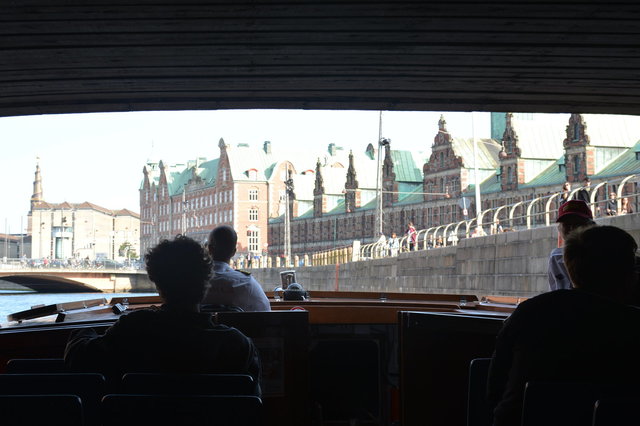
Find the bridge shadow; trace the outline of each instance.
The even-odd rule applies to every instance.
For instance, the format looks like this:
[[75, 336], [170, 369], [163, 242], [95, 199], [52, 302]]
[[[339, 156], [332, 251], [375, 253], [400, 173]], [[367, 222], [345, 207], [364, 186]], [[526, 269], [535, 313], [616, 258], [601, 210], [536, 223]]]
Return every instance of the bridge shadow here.
[[99, 289], [89, 285], [61, 277], [48, 275], [8, 275], [0, 277], [1, 281], [2, 280], [14, 283], [31, 289], [40, 293], [81, 293], [85, 292], [90, 293], [103, 292]]

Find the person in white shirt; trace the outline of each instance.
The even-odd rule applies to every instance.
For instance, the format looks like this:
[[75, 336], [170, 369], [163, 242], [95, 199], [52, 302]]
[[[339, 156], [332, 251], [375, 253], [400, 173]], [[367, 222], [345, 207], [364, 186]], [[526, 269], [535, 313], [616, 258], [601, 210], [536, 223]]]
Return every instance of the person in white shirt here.
[[224, 225], [217, 227], [211, 231], [208, 241], [208, 250], [213, 260], [213, 272], [202, 304], [223, 305], [238, 307], [245, 311], [271, 311], [270, 304], [264, 291], [255, 278], [253, 278], [249, 272], [232, 269], [230, 265], [231, 258], [236, 254], [237, 235], [234, 229], [229, 226]]

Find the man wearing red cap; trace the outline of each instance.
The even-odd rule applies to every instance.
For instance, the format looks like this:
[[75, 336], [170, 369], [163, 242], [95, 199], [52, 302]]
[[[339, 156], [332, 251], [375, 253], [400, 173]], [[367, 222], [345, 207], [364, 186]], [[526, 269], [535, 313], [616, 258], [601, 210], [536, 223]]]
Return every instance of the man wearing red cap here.
[[[564, 241], [571, 232], [576, 229], [585, 226], [594, 225], [593, 216], [588, 204], [583, 201], [577, 200], [570, 200], [560, 206], [557, 221], [560, 238]], [[551, 291], [561, 289], [571, 289], [571, 283], [563, 259], [564, 247], [558, 247], [551, 252], [549, 260], [548, 273], [549, 287]]]

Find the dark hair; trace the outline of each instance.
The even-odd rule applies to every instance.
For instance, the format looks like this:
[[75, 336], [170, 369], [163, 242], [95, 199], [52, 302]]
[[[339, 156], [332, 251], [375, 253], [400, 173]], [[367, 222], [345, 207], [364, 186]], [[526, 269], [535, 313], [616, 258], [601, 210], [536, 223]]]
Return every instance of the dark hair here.
[[199, 303], [204, 295], [205, 286], [211, 274], [212, 261], [208, 254], [199, 243], [189, 237], [178, 235], [172, 240], [163, 240], [157, 245], [148, 251], [145, 258], [146, 268], [149, 279], [154, 282], [160, 294], [166, 302], [183, 303]]
[[579, 288], [605, 296], [616, 296], [624, 294], [630, 290], [629, 286], [635, 284], [633, 280], [636, 261], [635, 255], [637, 245], [633, 237], [625, 231], [619, 228], [611, 226], [593, 226], [574, 230], [567, 239], [564, 248], [564, 262], [575, 288]]
[[210, 252], [214, 260], [219, 261], [227, 261], [235, 254], [237, 242], [237, 234], [232, 227], [226, 225], [222, 225], [213, 229], [209, 235], [208, 243]]

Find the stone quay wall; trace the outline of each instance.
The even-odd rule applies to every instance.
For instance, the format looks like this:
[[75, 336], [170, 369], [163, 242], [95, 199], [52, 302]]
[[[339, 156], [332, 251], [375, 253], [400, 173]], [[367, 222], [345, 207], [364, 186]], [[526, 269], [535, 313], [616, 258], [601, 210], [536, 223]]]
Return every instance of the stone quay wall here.
[[[316, 267], [250, 269], [265, 290], [273, 290], [280, 282], [279, 271], [295, 269], [298, 282], [311, 292], [322, 290], [385, 292], [434, 293], [465, 294], [524, 297], [531, 297], [548, 290], [547, 271], [549, 253], [557, 246], [558, 237], [555, 225], [482, 237], [464, 239], [456, 246], [400, 254], [395, 257]], [[632, 214], [621, 216], [597, 219], [597, 224], [617, 226], [632, 234], [636, 240], [640, 242], [640, 214]]]

